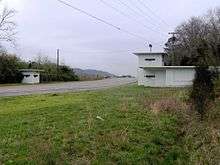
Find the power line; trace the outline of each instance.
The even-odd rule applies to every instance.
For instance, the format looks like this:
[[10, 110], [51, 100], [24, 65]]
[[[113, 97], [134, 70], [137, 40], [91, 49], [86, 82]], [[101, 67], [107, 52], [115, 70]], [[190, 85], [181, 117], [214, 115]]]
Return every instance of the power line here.
[[[129, 1], [132, 5], [133, 6], [143, 15], [144, 19], [145, 17], [148, 21], [149, 19], [149, 22], [159, 30], [163, 29], [163, 27], [162, 29], [160, 25], [159, 27], [157, 23], [155, 23], [159, 20], [157, 20], [151, 15], [150, 15], [135, 3], [133, 3], [135, 2], [131, 0]], [[152, 19], [153, 23], [151, 21]]]
[[[149, 17], [145, 17], [147, 16], [141, 14], [137, 11], [121, 0], [118, 0], [118, 2], [124, 6], [138, 15], [142, 17], [148, 21], [150, 23], [151, 23], [151, 25], [152, 25], [156, 27], [154, 23], [153, 25], [150, 21], [148, 18]], [[158, 31], [156, 31], [156, 32], [161, 34], [165, 36], [167, 36], [165, 34]], [[136, 6], [136, 8], [137, 8], [137, 7]]]
[[[65, 1], [61, 0], [56, 0], [59, 2], [75, 10], [88, 16], [94, 19], [98, 20], [98, 21], [103, 23], [116, 29], [117, 30], [121, 31], [135, 37], [143, 40], [146, 41], [146, 39], [145, 38], [134, 33], [130, 32], [115, 25], [106, 21], [105, 20], [95, 16], [85, 11], [70, 4]], [[153, 43], [151, 42], [147, 41], [150, 43]]]
[[112, 9], [117, 12], [126, 17], [131, 17], [129, 15], [119, 10], [115, 7], [114, 7], [107, 2], [103, 0], [100, 0], [101, 4], [102, 3], [106, 6]]
[[112, 27], [118, 30], [120, 30], [120, 27], [114, 25], [104, 20], [92, 15], [92, 14], [89, 13], [85, 11], [70, 4], [62, 0], [56, 0], [63, 4], [70, 7], [71, 8], [80, 12], [90, 17], [99, 21]]
[[169, 24], [165, 21], [152, 10], [151, 8], [146, 5], [146, 3], [145, 3], [141, 0], [136, 0], [141, 4], [148, 10], [156, 17], [162, 22], [166, 25], [169, 26]]
[[[138, 10], [141, 15], [142, 16], [149, 21], [151, 21], [151, 19], [155, 19], [154, 18], [144, 11], [137, 5], [136, 6], [136, 2], [135, 4], [132, 0], [128, 1], [131, 3], [133, 7], [137, 9], [137, 12]], [[156, 28], [160, 28], [157, 26], [157, 24], [150, 22], [152, 25], [158, 27]]]
[[104, 4], [106, 6], [112, 9], [118, 13], [131, 20], [136, 22], [137, 23], [142, 25], [143, 27], [148, 29], [149, 30], [154, 32], [158, 34], [159, 32], [153, 29], [148, 26], [147, 26], [140, 21], [137, 20], [132, 17], [129, 17], [131, 16], [119, 10], [118, 9], [107, 2], [103, 0], [100, 0], [100, 2]]

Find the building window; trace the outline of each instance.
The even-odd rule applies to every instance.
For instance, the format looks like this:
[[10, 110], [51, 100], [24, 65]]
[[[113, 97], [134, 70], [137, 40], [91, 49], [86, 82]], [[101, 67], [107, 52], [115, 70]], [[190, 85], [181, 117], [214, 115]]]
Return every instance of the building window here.
[[39, 76], [38, 75], [34, 75], [35, 78]]
[[25, 78], [26, 76], [26, 78], [31, 76], [29, 75], [24, 75]]
[[147, 75], [144, 77], [149, 78], [155, 78], [157, 76], [153, 75]]
[[153, 58], [149, 58], [145, 59], [145, 61], [155, 61], [157, 59]]

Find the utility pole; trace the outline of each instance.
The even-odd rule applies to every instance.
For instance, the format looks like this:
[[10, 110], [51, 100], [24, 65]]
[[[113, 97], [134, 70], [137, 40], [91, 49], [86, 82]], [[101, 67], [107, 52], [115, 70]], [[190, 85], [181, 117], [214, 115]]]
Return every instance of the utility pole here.
[[175, 64], [176, 60], [176, 56], [174, 46], [176, 39], [175, 35], [179, 34], [176, 32], [170, 32], [167, 34], [172, 35], [171, 39], [172, 49], [173, 54], [172, 61], [172, 65]]
[[57, 49], [57, 81], [59, 77], [59, 70], [60, 56], [60, 51], [61, 50]]

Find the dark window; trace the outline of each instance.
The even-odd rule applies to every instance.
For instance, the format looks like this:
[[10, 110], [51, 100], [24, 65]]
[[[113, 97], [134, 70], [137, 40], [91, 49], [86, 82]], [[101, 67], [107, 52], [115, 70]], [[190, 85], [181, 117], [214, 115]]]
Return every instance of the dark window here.
[[147, 75], [144, 77], [149, 78], [155, 78], [157, 76], [153, 75]]
[[38, 75], [34, 75], [35, 78], [39, 76]]
[[149, 58], [145, 59], [145, 61], [155, 61], [157, 59], [152, 58]]
[[24, 77], [30, 77], [30, 75], [24, 75]]

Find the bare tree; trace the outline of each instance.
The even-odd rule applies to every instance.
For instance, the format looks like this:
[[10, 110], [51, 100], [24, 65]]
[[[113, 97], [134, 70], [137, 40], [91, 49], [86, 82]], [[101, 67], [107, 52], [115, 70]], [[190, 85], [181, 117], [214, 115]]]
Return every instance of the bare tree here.
[[[208, 47], [207, 59], [209, 59], [209, 65], [219, 65], [220, 63], [220, 8], [216, 8], [218, 9], [211, 10], [205, 15], [204, 16], [196, 17], [191, 18], [191, 19], [177, 27], [175, 31], [176, 35], [174, 39], [176, 39], [174, 41], [171, 37], [166, 45], [166, 50], [170, 56], [168, 60], [171, 65], [196, 65], [196, 61], [198, 54], [197, 50], [200, 46], [201, 42], [206, 42]], [[177, 56], [173, 59], [172, 57], [173, 55]]]
[[[15, 39], [15, 37], [16, 31], [15, 33], [16, 25], [14, 21], [13, 22], [13, 18], [15, 15], [15, 10], [7, 9], [8, 8], [3, 8], [0, 14], [0, 44], [1, 46], [1, 42], [7, 42], [14, 43]], [[1, 5], [1, 1], [0, 3]]]
[[[220, 8], [216, 8], [218, 9], [210, 10], [207, 16], [206, 17], [210, 19], [207, 19], [208, 31], [207, 39], [210, 47], [210, 53], [214, 55], [217, 58], [216, 61], [220, 62]], [[220, 64], [218, 63], [217, 63], [218, 65]]]

